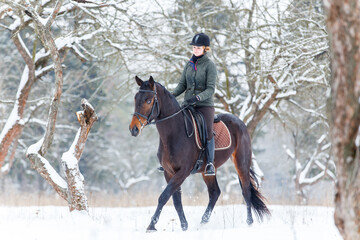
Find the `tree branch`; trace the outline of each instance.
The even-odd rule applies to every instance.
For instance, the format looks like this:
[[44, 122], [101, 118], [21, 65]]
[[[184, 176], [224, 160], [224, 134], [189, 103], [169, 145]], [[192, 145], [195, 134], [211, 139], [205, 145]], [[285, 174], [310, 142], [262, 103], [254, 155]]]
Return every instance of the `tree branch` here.
[[85, 98], [81, 100], [83, 111], [77, 112], [76, 114], [81, 127], [78, 131], [77, 135], [72, 145], [69, 150], [62, 155], [62, 164], [67, 178], [69, 189], [68, 188], [69, 193], [68, 200], [70, 211], [76, 210], [83, 211], [88, 211], [88, 205], [86, 196], [84, 190], [84, 179], [79, 169], [78, 163], [84, 150], [85, 145], [88, 135], [88, 134], [94, 123], [98, 118], [92, 106]]
[[30, 55], [28, 50], [22, 41], [20, 36], [17, 33], [12, 39], [19, 52], [23, 58], [26, 64], [17, 92], [16, 96], [16, 100], [12, 111], [0, 135], [0, 168], [4, 163], [5, 159], [8, 154], [8, 151], [13, 141], [18, 138], [21, 133], [23, 126], [23, 115], [28, 97], [32, 86], [35, 81], [35, 66]]

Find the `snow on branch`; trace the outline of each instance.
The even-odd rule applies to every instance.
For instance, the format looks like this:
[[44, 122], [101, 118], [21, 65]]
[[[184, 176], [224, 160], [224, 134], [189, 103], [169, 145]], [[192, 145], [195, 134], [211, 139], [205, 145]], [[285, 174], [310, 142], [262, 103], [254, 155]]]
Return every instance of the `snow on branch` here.
[[84, 178], [79, 169], [78, 163], [82, 154], [90, 130], [94, 123], [98, 118], [91, 104], [84, 98], [81, 102], [83, 110], [76, 113], [80, 126], [80, 127], [70, 148], [67, 152], [63, 153], [61, 161], [65, 174], [66, 180], [63, 179], [43, 156], [41, 150], [44, 141], [44, 137], [28, 148], [26, 156], [30, 161], [33, 167], [54, 189], [58, 194], [68, 202], [70, 211], [76, 210], [81, 211], [88, 211], [87, 199], [84, 190]]
[[[5, 163], [5, 159], [8, 154], [9, 149], [12, 143], [18, 138], [21, 133], [22, 129], [24, 125], [23, 114], [25, 107], [26, 102], [31, 86], [34, 82], [34, 71], [33, 64], [29, 63], [29, 64], [25, 66], [16, 95], [16, 100], [12, 110], [0, 134], [0, 167]], [[18, 37], [12, 38], [19, 51], [22, 51], [24, 56], [28, 56], [22, 46]], [[32, 69], [30, 71], [29, 67]]]
[[132, 177], [128, 179], [127, 180], [125, 184], [120, 178], [116, 179], [118, 180], [118, 183], [122, 189], [127, 190], [132, 186], [140, 182], [145, 181], [149, 181], [150, 179], [150, 177], [146, 176], [141, 176], [137, 177]]
[[336, 177], [334, 172], [328, 168], [332, 161], [328, 153], [324, 152], [330, 149], [330, 145], [326, 141], [326, 135], [320, 136], [316, 142], [316, 147], [311, 155], [306, 161], [305, 165], [301, 164], [301, 160], [296, 147], [297, 145], [296, 135], [294, 135], [295, 147], [295, 152], [291, 150], [284, 144], [283, 147], [286, 153], [291, 160], [295, 161], [295, 174], [294, 178], [298, 196], [302, 198], [301, 202], [306, 204], [306, 197], [303, 188], [306, 186], [313, 185], [321, 181], [324, 177], [329, 176], [331, 180], [336, 181]]
[[26, 156], [30, 161], [33, 168], [49, 183], [60, 196], [66, 200], [68, 198], [67, 189], [67, 184], [66, 182], [57, 172], [46, 159], [39, 154], [40, 148], [43, 143], [44, 138], [41, 138], [38, 142], [30, 146], [27, 151]]
[[298, 103], [292, 99], [291, 99], [288, 101], [300, 109], [306, 112], [313, 114], [315, 116], [317, 116], [324, 120], [327, 120], [327, 117], [320, 113], [312, 109], [308, 109], [304, 107], [303, 107]]
[[62, 162], [63, 168], [65, 172], [69, 186], [69, 197], [68, 201], [70, 209], [70, 211], [77, 210], [81, 211], [84, 210], [88, 211], [88, 207], [87, 200], [84, 189], [84, 178], [79, 169], [78, 163], [82, 155], [89, 132], [94, 123], [98, 118], [92, 106], [86, 99], [82, 99], [81, 103], [83, 110], [76, 113], [79, 122], [81, 127], [80, 127], [74, 140], [69, 150], [62, 155]]

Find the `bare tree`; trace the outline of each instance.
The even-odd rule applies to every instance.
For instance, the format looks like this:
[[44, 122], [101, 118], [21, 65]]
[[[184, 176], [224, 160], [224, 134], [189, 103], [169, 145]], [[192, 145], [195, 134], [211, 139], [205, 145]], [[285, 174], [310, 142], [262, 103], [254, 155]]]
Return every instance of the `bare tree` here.
[[[63, 1], [57, 1], [50, 15], [45, 22], [31, 4], [22, 5], [18, 2], [5, 2], [13, 8], [25, 13], [32, 21], [36, 30], [37, 35], [40, 39], [43, 46], [52, 60], [53, 64], [49, 69], [54, 69], [55, 75], [55, 84], [54, 93], [50, 105], [45, 134], [37, 143], [30, 146], [27, 152], [27, 156], [35, 169], [69, 204], [70, 211], [77, 210], [88, 210], [86, 197], [84, 191], [83, 178], [79, 170], [78, 163], [82, 154], [88, 134], [93, 124], [97, 117], [92, 106], [85, 100], [81, 101], [84, 111], [77, 114], [81, 126], [72, 146], [68, 152], [63, 154], [62, 161], [67, 181], [66, 183], [56, 172], [45, 158], [45, 155], [52, 144], [54, 136], [57, 117], [62, 91], [63, 81], [62, 59], [60, 56], [59, 49], [52, 34], [51, 27], [62, 6]], [[26, 62], [26, 66], [18, 92], [14, 109], [8, 120], [2, 133], [2, 139], [5, 143], [3, 149], [4, 153], [3, 158], [6, 156], [6, 152], [14, 138], [17, 140], [20, 133], [22, 115], [31, 87], [35, 80], [35, 70], [34, 57], [32, 57], [24, 44], [17, 33], [17, 36], [13, 41]], [[25, 16], [21, 15], [22, 19]]]
[[331, 96], [328, 107], [331, 115], [331, 134], [334, 156], [337, 168], [337, 176], [338, 180], [337, 184], [335, 200], [335, 223], [344, 239], [360, 239], [360, 204], [359, 200], [360, 196], [360, 162], [359, 141], [355, 139], [359, 138], [360, 112], [360, 52], [359, 48], [360, 30], [360, 2], [356, 0], [343, 1], [337, 0], [325, 0], [324, 2], [327, 12], [327, 24], [330, 37], [330, 41], [332, 53], [331, 63], [332, 71], [332, 81]]
[[308, 200], [308, 197], [305, 191], [305, 187], [314, 185], [322, 180], [327, 177], [336, 183], [335, 169], [334, 167], [335, 165], [330, 155], [330, 150], [331, 144], [327, 140], [327, 135], [323, 135], [313, 143], [311, 143], [317, 147], [312, 152], [308, 152], [308, 150], [305, 146], [304, 142], [309, 140], [307, 137], [306, 140], [299, 137], [297, 132], [293, 132], [293, 150], [291, 150], [289, 146], [283, 146], [289, 158], [294, 162], [295, 166], [295, 172], [294, 177], [296, 194], [298, 204], [307, 204]]
[[[18, 88], [15, 100], [7, 101], [7, 104], [14, 104], [11, 112], [4, 124], [0, 134], [0, 168], [3, 167], [0, 176], [9, 172], [17, 147], [18, 142], [26, 125], [30, 123], [37, 123], [43, 125], [44, 121], [35, 118], [32, 113], [45, 105], [47, 98], [40, 98], [27, 105], [31, 91], [39, 80], [45, 77], [56, 68], [58, 74], [62, 75], [62, 66], [69, 56], [69, 51], [83, 63], [92, 59], [104, 59], [111, 50], [97, 48], [91, 45], [101, 39], [104, 33], [111, 30], [116, 19], [122, 19], [117, 12], [123, 11], [121, 3], [112, 3], [106, 5], [106, 1], [99, 4], [88, 1], [17, 1], [1, 0], [0, 13], [0, 28], [4, 29], [10, 33], [12, 41], [26, 64]], [[54, 122], [49, 125], [44, 124], [46, 128], [55, 128]], [[58, 95], [53, 106], [61, 100]], [[71, 86], [73, 86], [80, 81], [71, 81]], [[8, 74], [3, 77], [9, 78]], [[58, 58], [56, 63], [54, 57]], [[57, 82], [62, 85], [62, 81]], [[53, 35], [50, 39], [49, 34]]]
[[94, 123], [98, 119], [93, 107], [89, 104], [87, 100], [84, 99], [80, 102], [84, 110], [76, 113], [79, 122], [81, 126], [69, 150], [62, 155], [62, 163], [66, 178], [66, 181], [61, 177], [51, 165], [42, 155], [41, 148], [44, 143], [44, 138], [41, 139], [36, 143], [28, 148], [27, 156], [31, 162], [33, 167], [54, 189], [58, 194], [68, 202], [70, 211], [76, 210], [81, 211], [88, 211], [87, 199], [85, 194], [84, 179], [79, 169], [78, 163], [83, 152], [88, 135]]

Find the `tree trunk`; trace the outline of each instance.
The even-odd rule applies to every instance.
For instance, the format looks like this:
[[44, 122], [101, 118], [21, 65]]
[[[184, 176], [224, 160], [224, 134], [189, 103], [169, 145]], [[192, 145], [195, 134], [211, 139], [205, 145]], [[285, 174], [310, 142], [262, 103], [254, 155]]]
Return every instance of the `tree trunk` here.
[[88, 211], [88, 204], [84, 189], [84, 179], [79, 169], [78, 163], [84, 150], [85, 144], [89, 133], [95, 121], [97, 121], [97, 116], [91, 104], [84, 98], [81, 103], [84, 110], [76, 113], [80, 124], [80, 128], [69, 150], [62, 155], [62, 163], [66, 177], [66, 181], [56, 172], [51, 165], [40, 153], [41, 146], [43, 145], [44, 137], [35, 144], [29, 147], [27, 153], [27, 157], [30, 161], [33, 167], [53, 188], [58, 194], [68, 202], [70, 211], [76, 210], [81, 211]]
[[88, 211], [88, 207], [87, 198], [85, 194], [84, 187], [84, 178], [79, 169], [78, 163], [84, 150], [85, 144], [89, 133], [94, 123], [98, 119], [93, 107], [91, 105], [86, 99], [82, 99], [82, 106], [85, 111], [77, 112], [77, 117], [79, 122], [81, 126], [73, 143], [69, 151], [62, 155], [62, 163], [66, 176], [68, 184], [68, 192], [69, 192], [67, 201], [69, 205], [70, 211], [76, 210], [81, 211]]
[[359, 165], [360, 161], [359, 152], [359, 146], [356, 145], [356, 138], [358, 135], [360, 120], [360, 11], [360, 2], [357, 0], [324, 0], [324, 4], [327, 10], [327, 23], [332, 53], [331, 66], [332, 64], [332, 81], [331, 98], [328, 103], [329, 111], [331, 115], [331, 135], [335, 161], [336, 161], [338, 182], [336, 187], [335, 206], [335, 223], [344, 239], [355, 240], [360, 238], [360, 182]]
[[1, 132], [0, 137], [0, 168], [2, 167], [8, 154], [9, 149], [11, 145], [15, 140], [19, 138], [22, 132], [24, 124], [23, 121], [23, 115], [29, 94], [33, 84], [36, 80], [35, 75], [35, 66], [30, 55], [28, 53], [26, 48], [23, 44], [19, 34], [16, 34], [12, 39], [19, 52], [23, 58], [26, 64], [19, 86], [18, 91], [16, 97], [16, 101], [12, 111], [6, 123], [4, 128]]

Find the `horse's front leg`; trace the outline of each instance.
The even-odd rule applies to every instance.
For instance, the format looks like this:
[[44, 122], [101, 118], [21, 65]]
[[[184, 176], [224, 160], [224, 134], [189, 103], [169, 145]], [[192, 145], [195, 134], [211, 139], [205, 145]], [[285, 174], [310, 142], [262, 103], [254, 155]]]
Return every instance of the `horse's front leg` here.
[[[187, 230], [188, 226], [188, 224], [184, 214], [182, 202], [181, 197], [181, 187], [179, 187], [172, 195], [174, 206], [176, 210], [180, 220], [182, 230], [185, 231]], [[169, 173], [165, 171], [164, 174], [166, 180], [168, 183], [173, 176], [169, 174]]]
[[158, 221], [159, 217], [164, 205], [166, 204], [169, 199], [181, 185], [188, 176], [189, 176], [190, 172], [185, 172], [180, 170], [171, 178], [163, 192], [161, 194], [158, 200], [158, 205], [156, 210], [147, 229], [147, 232], [156, 231], [156, 230], [155, 226]]

